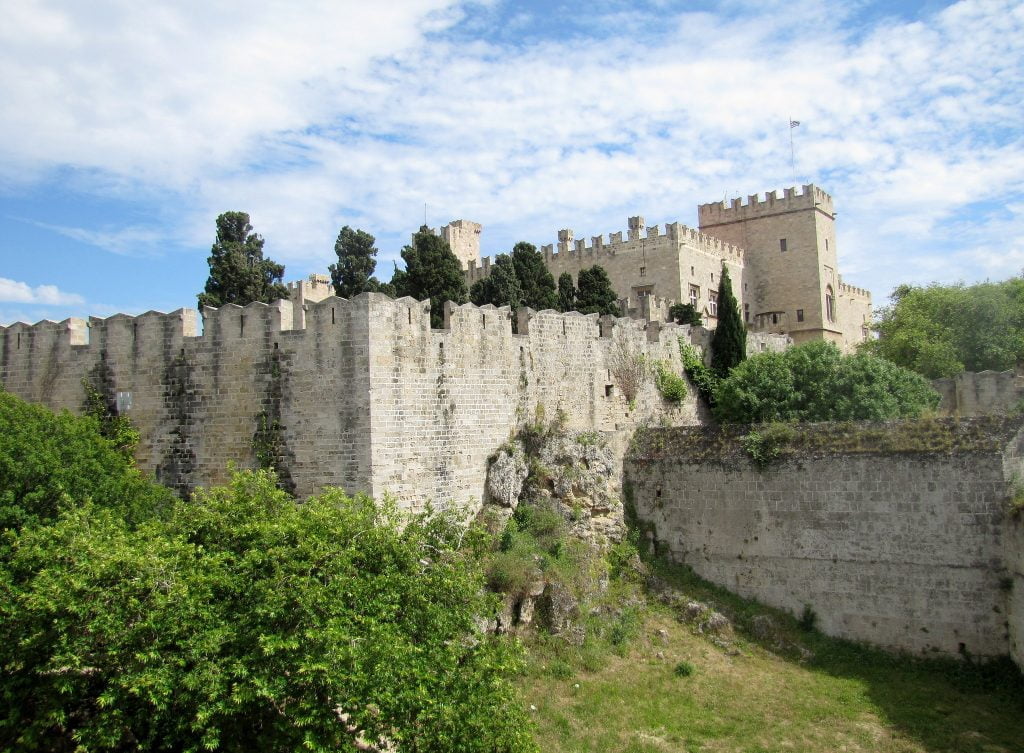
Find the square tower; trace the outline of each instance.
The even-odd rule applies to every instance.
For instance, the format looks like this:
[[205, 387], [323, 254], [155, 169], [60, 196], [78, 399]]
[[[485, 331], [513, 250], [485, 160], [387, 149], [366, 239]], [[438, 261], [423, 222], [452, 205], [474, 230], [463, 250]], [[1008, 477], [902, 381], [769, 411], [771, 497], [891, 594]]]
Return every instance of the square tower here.
[[773, 190], [761, 201], [755, 193], [745, 203], [740, 199], [703, 204], [698, 207], [699, 225], [702, 232], [744, 248], [749, 288], [746, 299], [750, 306], [751, 330], [787, 332], [798, 343], [821, 339], [832, 341], [843, 347], [845, 342], [838, 305], [840, 288], [837, 260], [832, 197], [820, 188], [808, 183], [799, 194], [795, 188], [786, 188], [781, 198]]

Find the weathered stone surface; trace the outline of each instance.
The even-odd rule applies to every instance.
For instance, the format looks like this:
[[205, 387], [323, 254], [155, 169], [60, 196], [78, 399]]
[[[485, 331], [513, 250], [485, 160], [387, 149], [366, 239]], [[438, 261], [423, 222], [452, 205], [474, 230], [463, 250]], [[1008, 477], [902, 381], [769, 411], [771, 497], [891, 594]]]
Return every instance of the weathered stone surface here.
[[488, 468], [487, 477], [488, 501], [503, 507], [514, 510], [518, 504], [523, 485], [528, 473], [524, 452], [518, 443], [510, 446], [503, 447]]
[[548, 582], [543, 594], [538, 599], [538, 609], [542, 626], [546, 628], [553, 634], [558, 635], [567, 631], [579, 614], [579, 601], [568, 586], [558, 581]]

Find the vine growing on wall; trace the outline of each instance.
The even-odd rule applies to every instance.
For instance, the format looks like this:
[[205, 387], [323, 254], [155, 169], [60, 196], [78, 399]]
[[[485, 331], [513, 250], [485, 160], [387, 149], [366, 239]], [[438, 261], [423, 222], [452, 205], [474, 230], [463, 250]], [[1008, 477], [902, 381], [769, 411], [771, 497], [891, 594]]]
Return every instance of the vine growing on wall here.
[[264, 409], [255, 416], [255, 429], [251, 442], [255, 460], [258, 468], [272, 471], [278, 476], [279, 486], [287, 491], [294, 493], [294, 483], [284, 461], [288, 453], [282, 419], [283, 375], [279, 353], [275, 352], [269, 363], [269, 393]]
[[134, 452], [140, 439], [140, 433], [129, 418], [119, 413], [113, 379], [113, 373], [103, 357], [88, 377], [84, 377], [81, 381], [85, 395], [83, 413], [94, 418], [97, 422], [101, 436], [110, 441], [130, 462], [134, 462]]

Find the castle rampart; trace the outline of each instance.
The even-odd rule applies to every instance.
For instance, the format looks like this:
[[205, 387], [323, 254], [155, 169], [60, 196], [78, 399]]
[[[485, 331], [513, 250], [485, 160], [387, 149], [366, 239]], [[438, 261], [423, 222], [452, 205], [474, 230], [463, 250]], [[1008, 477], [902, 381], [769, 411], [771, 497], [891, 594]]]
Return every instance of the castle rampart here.
[[815, 209], [831, 217], [835, 214], [832, 197], [820, 188], [812, 184], [802, 185], [799, 193], [795, 187], [785, 188], [781, 198], [776, 191], [767, 192], [762, 201], [757, 194], [749, 195], [745, 203], [741, 198], [732, 199], [728, 204], [724, 201], [706, 203], [698, 206], [699, 225], [703, 228], [717, 224], [768, 216], [773, 216], [790, 211], [801, 211], [807, 209]]
[[[1019, 418], [929, 422], [916, 435], [913, 422], [857, 425], [839, 433], [829, 424], [797, 426], [801, 446], [761, 470], [740, 449], [744, 427], [734, 431], [687, 428], [645, 430], [637, 438], [627, 460], [626, 475], [631, 482], [637, 514], [652, 527], [657, 547], [714, 583], [797, 615], [809, 604], [825, 633], [921, 654], [996, 656], [1010, 653], [1024, 667], [1024, 528], [1019, 514], [1010, 514], [1010, 501], [1024, 471], [1024, 439]], [[940, 433], [946, 440], [941, 451], [926, 450], [927, 440]], [[894, 438], [891, 451], [880, 438]]]
[[562, 410], [571, 429], [616, 430], [667, 415], [675, 422], [696, 422], [694, 399], [680, 409], [664, 404], [652, 383], [643, 388], [632, 411], [609, 373], [609, 350], [620, 341], [638, 356], [667, 361], [680, 370], [677, 340], [687, 329], [669, 325], [646, 329], [642, 323], [552, 312], [519, 311], [520, 334], [513, 334], [508, 308], [448, 306], [445, 330], [430, 329], [429, 303], [368, 293], [346, 300], [331, 296], [304, 306], [301, 329], [291, 301], [204, 309], [201, 335], [195, 310], [93, 319], [0, 327], [0, 379], [10, 392], [55, 409], [81, 410], [85, 401], [84, 378], [122, 408], [143, 435], [136, 456], [140, 467], [181, 492], [225, 481], [229, 462], [244, 467], [272, 461], [287, 488], [304, 497], [327, 485], [392, 495], [411, 508], [430, 500], [476, 509], [483, 493], [488, 456], [542, 404], [550, 417]]

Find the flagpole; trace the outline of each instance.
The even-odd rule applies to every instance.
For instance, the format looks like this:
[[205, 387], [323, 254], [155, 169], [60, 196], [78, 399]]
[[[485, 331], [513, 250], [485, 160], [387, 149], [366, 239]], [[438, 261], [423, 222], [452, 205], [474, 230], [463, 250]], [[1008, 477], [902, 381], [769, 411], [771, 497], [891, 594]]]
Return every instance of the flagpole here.
[[795, 162], [794, 141], [793, 137], [794, 121], [790, 115], [788, 118], [791, 152], [791, 176], [793, 181], [796, 182], [795, 169]]

